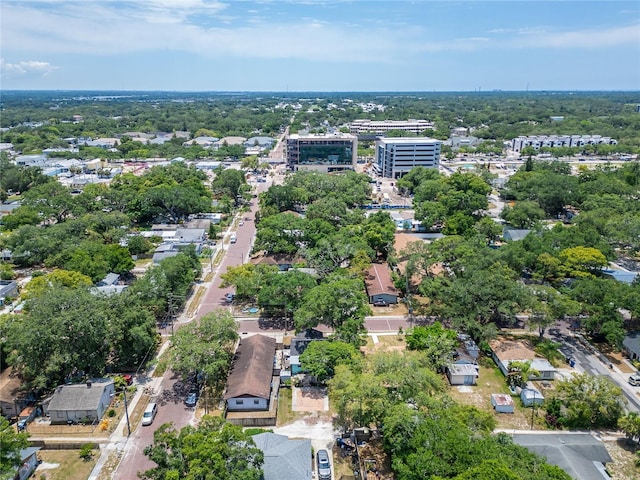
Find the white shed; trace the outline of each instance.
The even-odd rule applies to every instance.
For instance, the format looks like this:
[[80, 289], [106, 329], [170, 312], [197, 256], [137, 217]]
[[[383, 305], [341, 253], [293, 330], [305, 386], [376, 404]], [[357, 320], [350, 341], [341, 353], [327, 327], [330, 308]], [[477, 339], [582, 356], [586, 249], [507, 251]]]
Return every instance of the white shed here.
[[514, 413], [515, 404], [512, 398], [509, 394], [491, 394], [491, 403], [493, 407], [497, 413]]
[[523, 388], [520, 394], [521, 399], [525, 407], [529, 407], [533, 405], [541, 405], [544, 401], [544, 397], [541, 392], [533, 388]]
[[476, 365], [470, 364], [448, 364], [446, 368], [446, 373], [451, 385], [475, 385], [478, 375], [478, 370]]

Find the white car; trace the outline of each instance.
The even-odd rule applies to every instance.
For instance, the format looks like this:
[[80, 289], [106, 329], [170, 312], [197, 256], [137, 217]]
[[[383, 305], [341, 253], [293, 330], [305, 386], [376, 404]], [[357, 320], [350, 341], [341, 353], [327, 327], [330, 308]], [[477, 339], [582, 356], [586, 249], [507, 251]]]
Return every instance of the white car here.
[[239, 221], [239, 226], [243, 226], [244, 225], [244, 221], [242, 220]]

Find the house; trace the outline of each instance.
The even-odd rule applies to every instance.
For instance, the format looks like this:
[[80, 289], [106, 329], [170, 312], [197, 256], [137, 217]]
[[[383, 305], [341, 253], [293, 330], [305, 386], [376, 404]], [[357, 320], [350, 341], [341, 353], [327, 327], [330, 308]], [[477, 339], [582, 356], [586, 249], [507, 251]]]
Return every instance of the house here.
[[538, 406], [544, 404], [544, 398], [543, 394], [536, 389], [532, 387], [528, 387], [522, 389], [520, 393], [520, 397], [524, 406], [526, 407], [530, 407], [534, 405]]
[[530, 369], [538, 372], [538, 375], [530, 375], [528, 379], [535, 380], [553, 380], [557, 370], [545, 359], [537, 355], [526, 340], [515, 340], [500, 338], [490, 342], [490, 346], [492, 351], [492, 357], [497, 365], [505, 376], [509, 374], [509, 364], [514, 361], [523, 362], [530, 362]]
[[16, 281], [12, 280], [0, 280], [0, 306], [4, 304], [5, 298], [14, 298], [18, 296], [18, 285]]
[[15, 373], [12, 367], [4, 369], [0, 375], [0, 415], [9, 418], [13, 418], [18, 417], [19, 412], [28, 404], [27, 399], [21, 390], [23, 383], [22, 379]]
[[506, 241], [519, 241], [524, 239], [532, 230], [526, 229], [505, 229], [503, 233], [503, 239]]
[[253, 265], [268, 265], [277, 266], [280, 271], [287, 271], [296, 265], [305, 263], [304, 258], [283, 254], [268, 254], [264, 252], [252, 257], [250, 261]]
[[51, 424], [66, 424], [70, 422], [79, 422], [84, 421], [95, 422], [99, 421], [110, 404], [115, 391], [113, 379], [103, 378], [88, 380], [86, 383], [61, 385], [57, 387], [48, 405], [47, 410], [51, 420]]
[[262, 467], [263, 473], [263, 480], [279, 480], [285, 478], [289, 480], [311, 480], [313, 477], [311, 440], [307, 439], [290, 439], [286, 436], [272, 433], [260, 433], [252, 437], [256, 446], [264, 453], [264, 462]]
[[605, 469], [606, 464], [613, 461], [603, 444], [589, 433], [575, 432], [538, 432], [534, 434], [513, 434], [513, 442], [526, 448], [531, 452], [545, 457], [549, 464], [560, 467], [575, 480], [601, 480], [610, 478]]
[[236, 351], [230, 373], [228, 377], [224, 399], [227, 405], [227, 411], [252, 411], [269, 410], [276, 344], [273, 338], [258, 334], [241, 339]]
[[14, 480], [25, 480], [31, 476], [37, 467], [39, 462], [37, 453], [42, 447], [30, 447], [20, 450], [21, 466], [16, 470]]
[[271, 137], [263, 136], [255, 136], [247, 139], [243, 144], [246, 148], [253, 147], [258, 147], [261, 151], [266, 149], [271, 148], [275, 140]]
[[96, 284], [96, 286], [100, 287], [107, 286], [113, 286], [117, 285], [120, 279], [120, 275], [112, 272], [106, 275], [103, 279]]
[[625, 337], [622, 343], [625, 350], [628, 356], [631, 360], [640, 359], [640, 332], [635, 332], [630, 334]]
[[398, 303], [398, 292], [393, 283], [391, 276], [391, 272], [387, 264], [373, 264], [365, 273], [365, 286], [370, 303], [383, 302], [387, 304], [394, 304]]
[[511, 395], [507, 394], [499, 393], [501, 394], [491, 394], [491, 403], [494, 409], [498, 413], [514, 413], [515, 405]]
[[289, 361], [292, 375], [294, 375], [302, 372], [302, 370], [299, 357], [312, 341], [320, 340], [324, 339], [323, 333], [315, 329], [308, 329], [299, 333], [291, 340], [290, 351], [290, 357]]
[[451, 363], [446, 366], [446, 373], [451, 385], [475, 385], [478, 377], [478, 366], [471, 364], [461, 364]]

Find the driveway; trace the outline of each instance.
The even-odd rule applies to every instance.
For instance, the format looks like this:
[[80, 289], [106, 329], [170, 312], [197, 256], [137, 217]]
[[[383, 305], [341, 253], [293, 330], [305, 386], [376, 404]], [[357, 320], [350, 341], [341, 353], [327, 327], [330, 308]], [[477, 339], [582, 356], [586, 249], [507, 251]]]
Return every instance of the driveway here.
[[331, 416], [327, 415], [311, 414], [299, 420], [283, 426], [273, 428], [274, 433], [285, 435], [291, 438], [299, 438], [310, 439], [313, 448], [316, 453], [320, 449], [327, 449], [330, 453], [337, 434], [333, 425]]

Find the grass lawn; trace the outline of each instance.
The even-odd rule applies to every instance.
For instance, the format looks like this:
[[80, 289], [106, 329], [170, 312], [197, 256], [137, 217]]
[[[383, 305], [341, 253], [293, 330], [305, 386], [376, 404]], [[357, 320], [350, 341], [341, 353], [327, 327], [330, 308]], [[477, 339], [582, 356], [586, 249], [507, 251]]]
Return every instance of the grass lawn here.
[[402, 351], [406, 350], [406, 343], [404, 339], [404, 335], [375, 335], [377, 341], [375, 344], [372, 335], [367, 335], [367, 344], [361, 348], [365, 354], [369, 354], [380, 351]]
[[[512, 414], [504, 414], [496, 413], [491, 404], [491, 393], [510, 393], [504, 377], [498, 368], [490, 360], [483, 358], [480, 362], [480, 368], [478, 380], [478, 385], [467, 387], [452, 386], [449, 391], [450, 395], [457, 401], [463, 404], [473, 405], [484, 411], [492, 412], [497, 421], [497, 428], [531, 429], [532, 409], [523, 407], [519, 396], [513, 396], [516, 411]], [[534, 429], [545, 429], [545, 424], [542, 409], [536, 408], [534, 420]]]
[[57, 464], [57, 467], [48, 469], [41, 469], [42, 464], [35, 473], [35, 477], [39, 480], [86, 480], [89, 476], [99, 456], [99, 451], [94, 449], [94, 454], [92, 459], [88, 461], [81, 459], [79, 455], [79, 450], [40, 450], [39, 455], [44, 464]]
[[279, 426], [287, 424], [303, 417], [306, 412], [294, 412], [292, 409], [292, 388], [280, 388], [278, 395], [278, 407], [276, 424]]

